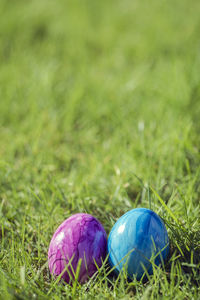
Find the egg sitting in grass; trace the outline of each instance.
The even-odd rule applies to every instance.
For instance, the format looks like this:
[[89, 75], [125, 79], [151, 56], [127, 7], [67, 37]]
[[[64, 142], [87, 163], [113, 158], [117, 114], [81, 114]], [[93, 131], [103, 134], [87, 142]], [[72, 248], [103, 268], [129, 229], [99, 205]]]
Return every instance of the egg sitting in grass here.
[[106, 256], [107, 238], [106, 232], [100, 222], [96, 218], [91, 215], [83, 213], [79, 213], [74, 215], [73, 215], [67, 219], [58, 227], [53, 236], [49, 246], [48, 257], [48, 262], [50, 271], [53, 276], [59, 276], [67, 283], [71, 283], [75, 279], [81, 283], [85, 282], [97, 271], [97, 267], [101, 267], [102, 263]]
[[139, 280], [146, 275], [153, 273], [153, 264], [156, 266], [166, 261], [169, 251], [169, 240], [167, 231], [163, 221], [161, 219], [156, 213], [151, 210], [144, 208], [137, 208], [128, 212], [119, 218], [119, 219], [114, 225], [108, 238], [108, 246], [107, 250], [109, 255], [109, 261], [111, 266], [117, 274], [118, 273], [123, 270], [126, 272], [129, 279], [135, 278]]

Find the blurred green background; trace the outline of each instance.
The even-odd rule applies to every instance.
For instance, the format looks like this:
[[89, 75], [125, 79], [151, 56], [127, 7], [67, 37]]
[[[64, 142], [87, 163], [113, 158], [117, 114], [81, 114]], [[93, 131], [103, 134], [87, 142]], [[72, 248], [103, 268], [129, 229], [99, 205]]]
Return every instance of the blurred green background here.
[[[200, 4], [198, 0], [188, 1], [146, 0], [142, 1], [96, 0], [41, 0], [0, 0], [0, 190], [1, 208], [0, 212], [3, 243], [1, 255], [7, 260], [2, 260], [1, 267], [8, 274], [13, 273], [13, 281], [19, 272], [19, 267], [25, 265], [35, 265], [34, 273], [45, 262], [49, 241], [54, 230], [64, 218], [75, 212], [84, 211], [92, 213], [103, 222], [107, 232], [118, 217], [129, 209], [138, 206], [149, 207], [149, 200], [154, 210], [167, 218], [156, 197], [147, 195], [145, 186], [152, 185], [158, 191], [175, 214], [183, 221], [196, 219], [198, 214], [200, 189], [199, 184], [200, 76]], [[185, 202], [175, 191], [177, 186], [185, 196]], [[49, 289], [45, 276], [41, 290]], [[13, 253], [8, 252], [15, 242]], [[15, 263], [11, 260], [12, 255], [17, 257]], [[22, 249], [23, 255], [19, 256], [18, 249]], [[27, 272], [26, 278], [34, 277]], [[137, 177], [141, 178], [145, 187], [140, 182]]]

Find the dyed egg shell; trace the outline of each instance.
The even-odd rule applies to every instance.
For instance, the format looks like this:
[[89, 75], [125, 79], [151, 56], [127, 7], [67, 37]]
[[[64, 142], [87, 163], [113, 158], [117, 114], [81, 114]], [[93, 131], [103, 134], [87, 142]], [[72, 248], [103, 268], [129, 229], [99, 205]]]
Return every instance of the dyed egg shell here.
[[169, 251], [169, 240], [166, 228], [160, 217], [154, 212], [145, 208], [137, 208], [128, 212], [119, 218], [113, 227], [108, 238], [108, 243], [107, 250], [109, 254], [109, 262], [112, 268], [115, 266], [115, 272], [118, 273], [122, 270], [126, 271], [129, 278], [131, 279], [135, 276], [137, 280], [140, 280], [144, 273], [144, 267], [149, 274], [153, 274], [152, 261], [158, 266], [162, 262], [166, 261]]
[[97, 270], [95, 263], [100, 267], [106, 255], [107, 237], [105, 230], [98, 220], [91, 215], [83, 213], [79, 213], [74, 215], [73, 215], [64, 221], [58, 228], [54, 234], [50, 243], [48, 254], [48, 258], [49, 268], [52, 275], [57, 276], [63, 272], [62, 278], [63, 278], [65, 282], [70, 283], [76, 272], [79, 261], [81, 258], [81, 266], [79, 271], [78, 282], [83, 283], [89, 279]]

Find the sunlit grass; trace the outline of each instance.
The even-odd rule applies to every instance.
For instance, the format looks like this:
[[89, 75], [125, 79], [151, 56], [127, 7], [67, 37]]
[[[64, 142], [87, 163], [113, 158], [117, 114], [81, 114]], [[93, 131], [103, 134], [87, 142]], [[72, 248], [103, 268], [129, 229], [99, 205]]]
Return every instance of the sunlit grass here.
[[[14, 1], [0, 0], [0, 193], [0, 298], [5, 299], [21, 298], [58, 299], [64, 298], [97, 299], [198, 299], [200, 279], [200, 231], [199, 210], [200, 184], [199, 151], [200, 79], [199, 24], [200, 1], [133, 1], [60, 0], [56, 1], [22, 0]], [[97, 276], [84, 285], [69, 286], [57, 283], [49, 274], [47, 262], [48, 246], [53, 233], [59, 224], [73, 213], [84, 212], [92, 214], [100, 220], [108, 233], [116, 220], [125, 212], [136, 207], [150, 207], [165, 220], [170, 239], [170, 256], [165, 268], [157, 268], [147, 282], [128, 281], [124, 273], [115, 278], [106, 264], [99, 270]]]

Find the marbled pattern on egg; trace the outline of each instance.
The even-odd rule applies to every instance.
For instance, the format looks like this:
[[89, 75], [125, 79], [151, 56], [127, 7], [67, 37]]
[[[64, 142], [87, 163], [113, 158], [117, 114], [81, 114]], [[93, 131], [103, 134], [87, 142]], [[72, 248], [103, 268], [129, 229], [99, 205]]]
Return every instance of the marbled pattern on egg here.
[[152, 265], [149, 261], [155, 256], [154, 263], [158, 266], [162, 261], [166, 261], [169, 251], [169, 240], [166, 228], [160, 217], [154, 211], [144, 208], [137, 208], [128, 212], [119, 218], [113, 227], [108, 238], [108, 246], [107, 250], [109, 254], [109, 260], [111, 267], [116, 266], [115, 270], [117, 273], [124, 268], [127, 270], [128, 276], [130, 279], [134, 276], [139, 280], [142, 276], [144, 272], [143, 264], [149, 274], [152, 274]]
[[60, 275], [64, 268], [68, 265], [67, 269], [61, 277], [68, 283], [70, 282], [70, 275], [74, 280], [73, 269], [75, 273], [80, 258], [82, 261], [78, 279], [80, 283], [83, 283], [97, 271], [95, 263], [100, 267], [106, 255], [107, 238], [105, 230], [98, 220], [88, 214], [82, 213], [78, 213], [65, 220], [58, 228], [54, 234], [50, 243], [48, 254], [48, 261], [51, 274], [56, 276]]

